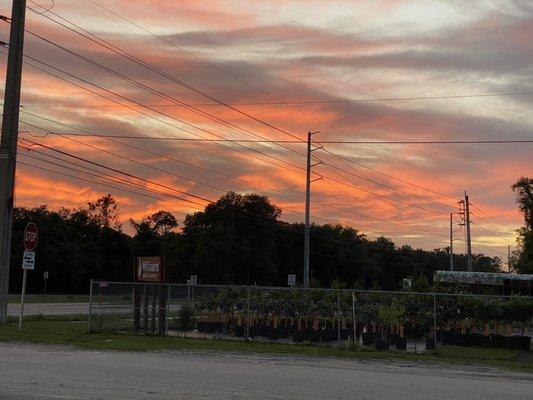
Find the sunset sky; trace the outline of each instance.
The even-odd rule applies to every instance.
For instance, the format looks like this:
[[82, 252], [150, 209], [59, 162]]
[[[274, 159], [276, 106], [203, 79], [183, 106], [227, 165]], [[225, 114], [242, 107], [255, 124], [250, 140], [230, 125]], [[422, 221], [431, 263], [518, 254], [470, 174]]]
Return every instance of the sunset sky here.
[[[533, 63], [533, 4], [526, 1], [277, 1], [153, 1], [57, 0], [49, 12], [38, 14], [51, 6], [51, 0], [28, 1], [26, 38], [19, 145], [32, 148], [32, 152], [19, 147], [16, 199], [17, 206], [79, 207], [108, 192], [116, 196], [126, 232], [128, 218], [138, 219], [160, 209], [172, 211], [179, 220], [229, 190], [266, 194], [283, 209], [282, 220], [303, 221], [305, 186], [305, 143], [308, 131], [318, 131], [315, 141], [394, 141], [532, 139]], [[398, 244], [431, 249], [448, 246], [449, 212], [455, 212], [466, 188], [473, 206], [473, 251], [506, 258], [508, 244], [515, 244], [514, 231], [523, 224], [510, 186], [521, 176], [533, 176], [532, 144], [351, 144], [327, 143], [312, 154], [325, 163], [313, 169], [324, 178], [312, 184], [312, 222], [341, 223], [355, 227], [372, 238], [385, 234]], [[51, 148], [146, 179], [142, 181], [57, 152]], [[0, 40], [9, 42], [9, 23], [1, 22]], [[11, 1], [1, 0], [1, 14], [10, 15]], [[463, 251], [463, 231], [457, 233], [456, 250]], [[222, 141], [164, 140], [160, 138], [217, 139]], [[7, 51], [4, 46], [0, 64], [4, 77]], [[302, 141], [297, 143], [265, 143], [264, 139]], [[142, 139], [95, 137], [90, 134], [146, 138]], [[222, 140], [264, 140], [258, 143]]]

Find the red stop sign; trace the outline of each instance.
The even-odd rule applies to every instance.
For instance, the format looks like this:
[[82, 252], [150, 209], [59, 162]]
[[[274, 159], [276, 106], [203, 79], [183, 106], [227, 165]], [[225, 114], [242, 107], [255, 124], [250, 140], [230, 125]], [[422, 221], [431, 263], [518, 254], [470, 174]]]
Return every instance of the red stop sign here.
[[38, 232], [37, 227], [34, 223], [30, 222], [29, 222], [26, 227], [23, 234], [23, 243], [27, 251], [32, 251], [36, 248], [38, 240]]

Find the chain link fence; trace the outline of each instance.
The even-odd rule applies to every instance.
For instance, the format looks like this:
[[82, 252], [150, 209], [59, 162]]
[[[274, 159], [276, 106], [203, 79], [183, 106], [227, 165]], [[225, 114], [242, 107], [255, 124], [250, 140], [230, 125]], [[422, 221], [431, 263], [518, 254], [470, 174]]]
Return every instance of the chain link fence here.
[[463, 294], [453, 294], [348, 290], [197, 285], [91, 282], [88, 330], [92, 332], [114, 331], [200, 338], [214, 338], [230, 340], [254, 340], [267, 342], [369, 347], [379, 350], [391, 349], [416, 352], [435, 351], [439, 345], [470, 346], [529, 350], [533, 331], [533, 297], [517, 296], [482, 296]]

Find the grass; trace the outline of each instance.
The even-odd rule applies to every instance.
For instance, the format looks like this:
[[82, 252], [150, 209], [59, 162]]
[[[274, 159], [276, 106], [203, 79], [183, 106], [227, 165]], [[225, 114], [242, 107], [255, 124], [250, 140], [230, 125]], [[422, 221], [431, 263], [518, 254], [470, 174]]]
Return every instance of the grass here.
[[86, 315], [45, 317], [37, 315], [25, 318], [22, 332], [18, 332], [16, 319], [9, 319], [7, 325], [0, 327], [0, 342], [24, 342], [72, 346], [85, 349], [125, 351], [201, 350], [228, 352], [243, 352], [298, 355], [318, 357], [326, 356], [344, 358], [425, 361], [471, 364], [479, 364], [533, 372], [533, 363], [521, 361], [525, 352], [516, 350], [471, 348], [451, 346], [439, 346], [439, 354], [417, 354], [401, 352], [379, 352], [371, 349], [355, 348], [350, 349], [298, 344], [281, 344], [200, 339], [136, 335], [120, 333], [87, 333]]

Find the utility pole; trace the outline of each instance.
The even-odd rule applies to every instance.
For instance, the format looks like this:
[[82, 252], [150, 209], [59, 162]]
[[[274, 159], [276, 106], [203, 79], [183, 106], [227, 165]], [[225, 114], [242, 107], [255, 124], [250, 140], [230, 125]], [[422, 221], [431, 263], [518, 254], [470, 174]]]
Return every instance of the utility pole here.
[[470, 211], [469, 206], [470, 206], [468, 194], [465, 189], [465, 220], [466, 230], [467, 252], [467, 271], [471, 273], [473, 269], [472, 266], [472, 258], [471, 239], [471, 235], [470, 226], [471, 222], [470, 217]]
[[311, 170], [313, 167], [324, 163], [320, 161], [314, 164], [311, 163], [311, 156], [313, 151], [322, 148], [322, 145], [312, 150], [312, 136], [318, 132], [308, 132], [307, 149], [306, 189], [305, 212], [304, 239], [304, 256], [303, 279], [303, 287], [309, 287], [310, 277], [310, 266], [309, 268], [310, 260], [310, 195], [311, 183], [321, 178], [311, 180]]
[[26, 0], [12, 0], [12, 6], [10, 36], [3, 113], [2, 132], [0, 148], [0, 325], [6, 323], [7, 315], [7, 301], [9, 285], [9, 272], [11, 252], [12, 223], [14, 199], [16, 161], [18, 134], [21, 81], [23, 57], [23, 47], [25, 23]]
[[450, 213], [450, 245], [449, 250], [450, 258], [449, 265], [450, 271], [453, 271], [454, 269], [453, 250], [453, 213]]
[[511, 270], [511, 247], [512, 246], [508, 245], [508, 249], [506, 250], [508, 250], [507, 254], [508, 260], [508, 271], [510, 274]]

